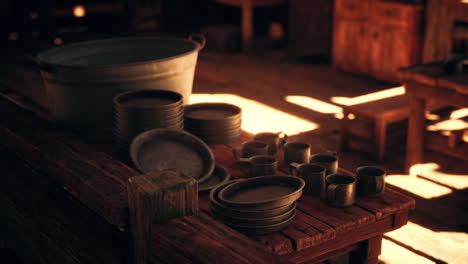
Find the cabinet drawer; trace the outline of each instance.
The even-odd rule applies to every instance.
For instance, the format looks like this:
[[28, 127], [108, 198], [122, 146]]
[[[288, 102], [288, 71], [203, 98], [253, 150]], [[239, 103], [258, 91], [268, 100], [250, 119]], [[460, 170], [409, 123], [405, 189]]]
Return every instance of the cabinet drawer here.
[[368, 17], [369, 7], [369, 1], [367, 0], [335, 0], [335, 16], [342, 17], [361, 19], [364, 19]]
[[418, 5], [414, 5], [406, 4], [395, 2], [376, 2], [378, 1], [372, 3], [370, 10], [371, 20], [376, 23], [383, 24], [391, 24], [405, 26], [411, 26], [419, 23], [418, 19], [421, 18], [422, 10], [422, 6]]

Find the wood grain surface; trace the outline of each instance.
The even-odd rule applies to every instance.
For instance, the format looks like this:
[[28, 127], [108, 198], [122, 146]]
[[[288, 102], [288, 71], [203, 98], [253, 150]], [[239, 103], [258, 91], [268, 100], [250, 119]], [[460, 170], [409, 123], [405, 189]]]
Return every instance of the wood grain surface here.
[[80, 139], [79, 135], [72, 133], [65, 128], [41, 119], [34, 114], [0, 97], [0, 107], [2, 111], [2, 117], [0, 130], [1, 144], [27, 161], [31, 167], [42, 172], [56, 184], [62, 186], [73, 196], [105, 219], [121, 229], [126, 229], [128, 224], [128, 207], [126, 187], [126, 179], [139, 173]]
[[139, 264], [147, 264], [150, 257], [152, 225], [169, 219], [198, 213], [198, 185], [196, 180], [177, 171], [165, 170], [163, 171], [151, 172], [129, 178], [127, 190], [128, 190], [129, 214], [130, 223], [133, 240], [134, 263]]

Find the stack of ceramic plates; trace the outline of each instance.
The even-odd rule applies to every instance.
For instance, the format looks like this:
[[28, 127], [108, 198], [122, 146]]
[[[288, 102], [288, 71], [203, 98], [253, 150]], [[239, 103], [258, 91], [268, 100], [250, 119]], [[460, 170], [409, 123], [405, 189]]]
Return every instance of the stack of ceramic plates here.
[[184, 117], [185, 121], [184, 126], [187, 131], [197, 136], [209, 144], [225, 144], [234, 142], [238, 140], [242, 133], [241, 124], [241, 109], [235, 105], [223, 103], [199, 103], [186, 106]]
[[227, 225], [244, 233], [249, 234], [264, 234], [278, 231], [283, 229], [291, 223], [296, 213], [296, 201], [302, 194], [302, 190], [305, 184], [303, 180], [295, 176], [277, 175], [271, 176], [263, 176], [227, 182], [211, 190], [210, 194], [211, 206], [211, 211], [214, 216]]
[[114, 99], [114, 129], [118, 153], [124, 154], [128, 153], [128, 148], [131, 141], [135, 136], [145, 131], [157, 128], [163, 128], [183, 130], [183, 99], [181, 94], [172, 91], [160, 90], [141, 90], [123, 93], [118, 95]]

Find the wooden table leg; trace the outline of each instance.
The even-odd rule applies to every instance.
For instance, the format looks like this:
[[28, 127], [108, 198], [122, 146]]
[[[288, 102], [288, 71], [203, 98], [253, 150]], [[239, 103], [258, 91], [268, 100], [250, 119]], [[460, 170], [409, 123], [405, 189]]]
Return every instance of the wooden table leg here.
[[386, 136], [386, 129], [387, 127], [386, 120], [383, 120], [383, 118], [377, 118], [377, 120], [375, 120], [374, 135], [375, 145], [376, 151], [376, 155], [379, 161], [382, 161], [384, 157], [385, 150]]
[[247, 52], [251, 51], [252, 47], [253, 31], [253, 9], [252, 2], [249, 0], [244, 0], [242, 4], [242, 36], [243, 52]]
[[422, 162], [423, 156], [423, 145], [425, 126], [425, 100], [414, 96], [410, 96], [410, 113], [408, 126], [406, 154], [406, 163], [405, 170], [408, 174], [412, 165]]
[[56, 23], [53, 11], [54, 11], [55, 0], [43, 0], [39, 6], [39, 19], [40, 29], [41, 39], [43, 39], [49, 41], [53, 39], [55, 28], [55, 23]]
[[380, 255], [381, 251], [381, 246], [382, 242], [383, 234], [371, 238], [367, 240], [364, 242], [365, 244], [361, 249], [351, 252], [350, 257], [350, 264], [377, 264], [378, 262], [378, 256]]
[[21, 0], [19, 1], [15, 1], [17, 16], [15, 17], [17, 25], [17, 31], [19, 35], [20, 44], [24, 47], [29, 47], [27, 46], [31, 44], [32, 38], [32, 30], [30, 14], [31, 10], [31, 5], [30, 1], [25, 0]]

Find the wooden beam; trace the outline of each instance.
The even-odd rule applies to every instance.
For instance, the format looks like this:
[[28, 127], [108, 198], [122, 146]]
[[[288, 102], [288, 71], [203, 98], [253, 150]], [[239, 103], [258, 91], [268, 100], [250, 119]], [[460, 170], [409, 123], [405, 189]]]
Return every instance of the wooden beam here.
[[252, 48], [252, 43], [254, 34], [253, 19], [253, 6], [251, 1], [243, 1], [241, 6], [242, 10], [242, 33], [243, 51], [246, 52], [250, 52]]
[[451, 36], [455, 20], [456, 10], [445, 0], [429, 0], [426, 5], [426, 22], [425, 37], [423, 55], [423, 62], [430, 62], [436, 60], [442, 60], [449, 56], [452, 52], [451, 48], [452, 40], [452, 36]]
[[150, 258], [151, 244], [152, 224], [165, 221], [171, 218], [198, 213], [198, 182], [193, 178], [176, 171], [167, 170], [163, 171], [151, 172], [146, 174], [133, 177], [128, 180], [128, 195], [131, 231], [133, 236], [134, 258], [136, 264], [146, 264]]
[[410, 96], [410, 115], [408, 125], [408, 129], [406, 153], [406, 166], [405, 170], [408, 172], [411, 166], [417, 163], [422, 162], [423, 156], [424, 135], [425, 127], [425, 100], [415, 96]]

